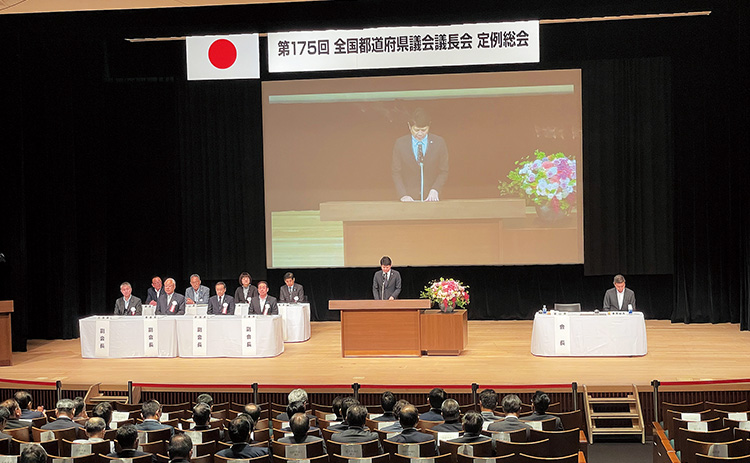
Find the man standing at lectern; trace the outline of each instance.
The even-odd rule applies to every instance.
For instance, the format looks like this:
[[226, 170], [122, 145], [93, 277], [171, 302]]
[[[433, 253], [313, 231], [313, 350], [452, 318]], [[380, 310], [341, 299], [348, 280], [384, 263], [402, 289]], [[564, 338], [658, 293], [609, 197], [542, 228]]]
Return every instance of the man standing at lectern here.
[[424, 109], [417, 108], [408, 124], [411, 133], [398, 138], [394, 144], [392, 160], [392, 177], [400, 200], [404, 202], [419, 201], [439, 201], [439, 194], [448, 177], [449, 165], [449, 159], [447, 146], [443, 138], [434, 134], [429, 134], [430, 124], [430, 117]]
[[401, 291], [401, 280], [400, 273], [396, 270], [392, 270], [392, 262], [389, 256], [385, 256], [380, 259], [381, 271], [375, 272], [373, 279], [373, 295], [375, 300], [392, 300], [397, 299]]
[[633, 291], [625, 287], [625, 277], [619, 274], [614, 277], [614, 287], [606, 291], [603, 303], [603, 310], [628, 310], [628, 304], [632, 305], [633, 310], [636, 310], [636, 303], [634, 293]]

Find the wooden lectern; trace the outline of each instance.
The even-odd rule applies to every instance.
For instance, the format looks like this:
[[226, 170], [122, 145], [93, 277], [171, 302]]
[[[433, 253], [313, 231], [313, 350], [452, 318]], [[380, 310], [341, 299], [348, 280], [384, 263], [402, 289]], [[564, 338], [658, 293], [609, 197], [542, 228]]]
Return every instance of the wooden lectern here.
[[12, 366], [12, 340], [11, 319], [11, 315], [14, 310], [13, 305], [13, 301], [0, 301], [0, 366]]
[[421, 340], [420, 310], [430, 308], [431, 302], [425, 298], [415, 300], [329, 300], [329, 310], [341, 310], [341, 331], [342, 353], [343, 357], [374, 356], [421, 356]]

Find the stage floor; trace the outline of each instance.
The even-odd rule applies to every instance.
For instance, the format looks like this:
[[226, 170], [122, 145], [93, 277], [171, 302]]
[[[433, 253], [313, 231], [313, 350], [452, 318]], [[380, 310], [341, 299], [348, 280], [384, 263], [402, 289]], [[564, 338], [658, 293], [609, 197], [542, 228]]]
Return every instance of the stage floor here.
[[612, 385], [636, 384], [646, 386], [654, 379], [662, 381], [685, 381], [750, 378], [750, 332], [740, 332], [738, 324], [675, 324], [661, 320], [647, 320], [648, 354], [643, 357], [621, 358], [551, 358], [535, 357], [530, 352], [532, 321], [470, 321], [468, 349], [459, 357], [387, 358], [341, 358], [340, 322], [316, 322], [312, 324], [312, 338], [305, 343], [285, 344], [285, 352], [278, 357], [265, 359], [186, 359], [82, 359], [79, 340], [29, 340], [27, 353], [13, 353], [13, 366], [0, 368], [0, 378], [17, 380], [62, 381], [66, 389], [84, 389], [97, 381], [120, 389], [130, 380], [139, 383], [204, 384], [246, 384], [257, 382], [262, 385], [344, 385], [356, 382], [365, 385], [470, 385], [473, 381], [483, 386], [495, 385], [568, 384], [575, 381], [581, 384]]

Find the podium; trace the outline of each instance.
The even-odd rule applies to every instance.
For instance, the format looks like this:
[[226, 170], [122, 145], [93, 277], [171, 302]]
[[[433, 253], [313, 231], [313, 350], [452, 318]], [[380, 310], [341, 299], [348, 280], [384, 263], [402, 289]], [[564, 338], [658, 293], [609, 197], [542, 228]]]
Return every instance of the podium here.
[[468, 338], [468, 312], [464, 309], [457, 309], [451, 313], [441, 313], [441, 310], [424, 310], [421, 315], [421, 349], [429, 355], [460, 355], [461, 352], [466, 349]]
[[373, 356], [421, 356], [420, 315], [421, 310], [430, 308], [431, 302], [426, 299], [409, 300], [329, 300], [329, 310], [341, 310], [341, 333], [342, 355], [346, 357]]
[[11, 315], [14, 310], [13, 305], [13, 301], [0, 301], [0, 366], [12, 366], [12, 340], [11, 319]]

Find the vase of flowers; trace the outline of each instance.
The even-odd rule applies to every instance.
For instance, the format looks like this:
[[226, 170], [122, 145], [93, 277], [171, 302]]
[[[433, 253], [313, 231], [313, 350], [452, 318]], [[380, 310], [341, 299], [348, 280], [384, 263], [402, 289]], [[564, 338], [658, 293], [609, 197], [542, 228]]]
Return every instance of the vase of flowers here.
[[421, 298], [426, 298], [437, 304], [442, 313], [450, 313], [454, 311], [456, 307], [465, 308], [469, 302], [469, 297], [468, 286], [463, 284], [461, 281], [453, 279], [446, 279], [442, 277], [440, 279], [431, 281], [424, 289], [421, 294]]
[[576, 160], [571, 156], [567, 156], [560, 152], [550, 155], [536, 149], [533, 157], [528, 156], [521, 160], [515, 162], [516, 168], [507, 175], [510, 182], [501, 181], [498, 187], [502, 196], [518, 196], [526, 199], [530, 203], [534, 205], [539, 218], [544, 221], [555, 221], [566, 217], [575, 209], [577, 192]]

